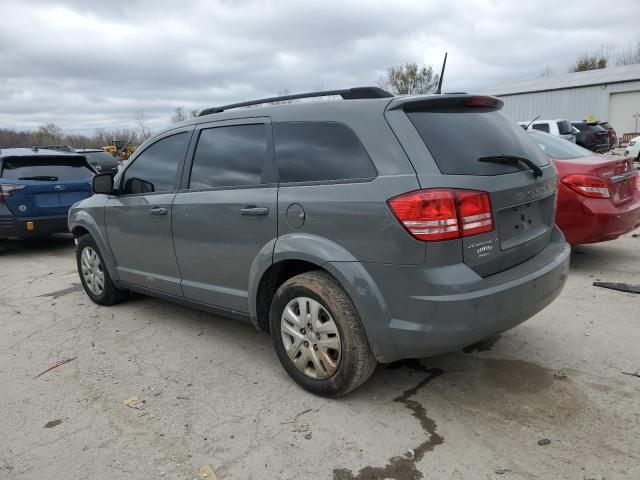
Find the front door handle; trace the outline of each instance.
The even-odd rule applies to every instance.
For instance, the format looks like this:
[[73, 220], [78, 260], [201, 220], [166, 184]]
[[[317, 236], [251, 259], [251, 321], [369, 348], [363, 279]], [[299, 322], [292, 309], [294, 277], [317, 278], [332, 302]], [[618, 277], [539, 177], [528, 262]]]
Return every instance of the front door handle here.
[[162, 216], [167, 214], [168, 213], [168, 209], [163, 207], [152, 207], [150, 210], [151, 215], [156, 216]]
[[269, 214], [269, 209], [266, 207], [259, 207], [252, 205], [250, 205], [240, 210], [241, 214], [245, 216], [264, 216]]

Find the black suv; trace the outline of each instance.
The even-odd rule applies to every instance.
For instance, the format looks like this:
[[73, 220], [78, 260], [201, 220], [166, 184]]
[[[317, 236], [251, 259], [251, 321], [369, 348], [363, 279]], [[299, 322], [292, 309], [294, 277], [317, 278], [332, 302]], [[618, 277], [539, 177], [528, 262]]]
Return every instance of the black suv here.
[[119, 166], [119, 162], [109, 153], [101, 149], [76, 149], [75, 151], [80, 154], [85, 156], [87, 160], [94, 168], [99, 173], [109, 173], [114, 175], [118, 172]]
[[579, 131], [576, 134], [576, 144], [594, 152], [599, 153], [608, 152], [611, 148], [609, 140], [609, 132], [598, 123], [600, 122], [575, 121], [571, 124]]

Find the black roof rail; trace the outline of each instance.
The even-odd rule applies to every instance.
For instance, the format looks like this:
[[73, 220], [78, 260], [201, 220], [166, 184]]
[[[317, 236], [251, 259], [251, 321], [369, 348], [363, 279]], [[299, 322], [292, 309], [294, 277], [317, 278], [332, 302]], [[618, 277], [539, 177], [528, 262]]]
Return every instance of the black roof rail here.
[[198, 116], [202, 116], [225, 111], [230, 109], [275, 102], [308, 98], [328, 96], [341, 96], [344, 100], [383, 98], [393, 97], [394, 95], [384, 89], [377, 87], [356, 87], [354, 88], [312, 92], [272, 97], [209, 108], [202, 110]]

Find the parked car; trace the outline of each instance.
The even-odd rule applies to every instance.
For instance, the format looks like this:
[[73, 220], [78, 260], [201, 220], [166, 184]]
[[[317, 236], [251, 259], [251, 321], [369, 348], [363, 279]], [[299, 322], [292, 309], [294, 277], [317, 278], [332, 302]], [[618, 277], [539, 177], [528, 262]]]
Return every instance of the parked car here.
[[110, 154], [101, 149], [77, 149], [76, 152], [85, 156], [89, 162], [98, 173], [110, 173], [114, 175], [118, 172], [120, 163]]
[[574, 129], [571, 123], [565, 119], [554, 119], [552, 120], [536, 120], [532, 122], [518, 122], [522, 127], [530, 131], [535, 130], [541, 131], [552, 135], [557, 136], [575, 143], [576, 139], [576, 134], [574, 133]]
[[576, 144], [593, 152], [604, 153], [610, 150], [609, 135], [607, 131], [596, 122], [576, 121], [571, 124], [579, 131], [576, 134]]
[[610, 146], [610, 150], [618, 146], [618, 141], [617, 134], [615, 130], [609, 123], [609, 122], [604, 121], [606, 122], [599, 122], [599, 125], [607, 131]]
[[640, 136], [631, 139], [628, 144], [625, 150], [625, 156], [629, 156], [635, 159], [635, 161], [640, 162]]
[[627, 158], [611, 155], [596, 154], [577, 145], [573, 145], [541, 132], [531, 132], [532, 137], [549, 157], [554, 161], [560, 181], [556, 217], [556, 222], [571, 245], [601, 242], [616, 239], [640, 226], [640, 193], [637, 188], [638, 174], [631, 157]]
[[345, 101], [287, 103], [246, 109], [237, 108], [301, 97], [287, 96], [206, 109], [196, 118], [172, 127], [146, 141], [116, 176], [96, 175], [92, 183], [96, 195], [75, 205], [69, 212], [69, 226], [77, 241], [77, 267], [85, 292], [96, 304], [111, 305], [123, 299], [130, 290], [253, 322], [255, 326], [269, 332], [279, 359], [293, 380], [316, 395], [343, 395], [367, 380], [377, 363], [421, 357], [457, 349], [516, 326], [547, 306], [561, 291], [568, 275], [570, 248], [554, 224], [556, 170], [546, 156], [501, 110], [503, 102], [498, 98], [463, 94], [394, 97], [375, 86], [303, 95], [307, 97], [341, 95]]
[[91, 196], [91, 178], [95, 173], [83, 156], [67, 152], [41, 149], [13, 148], [0, 150], [0, 239], [19, 238], [43, 235], [68, 231], [67, 224], [67, 213], [70, 205]]

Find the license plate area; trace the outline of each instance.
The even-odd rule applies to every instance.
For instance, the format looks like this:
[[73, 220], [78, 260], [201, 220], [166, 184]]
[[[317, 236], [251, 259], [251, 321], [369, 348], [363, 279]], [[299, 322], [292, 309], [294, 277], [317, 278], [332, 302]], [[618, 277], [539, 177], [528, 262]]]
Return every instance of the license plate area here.
[[527, 242], [544, 234], [552, 228], [553, 223], [554, 201], [554, 196], [551, 195], [544, 198], [509, 207], [499, 210], [498, 217], [501, 247], [502, 250], [507, 250]]

